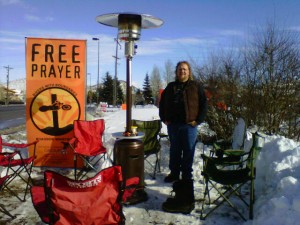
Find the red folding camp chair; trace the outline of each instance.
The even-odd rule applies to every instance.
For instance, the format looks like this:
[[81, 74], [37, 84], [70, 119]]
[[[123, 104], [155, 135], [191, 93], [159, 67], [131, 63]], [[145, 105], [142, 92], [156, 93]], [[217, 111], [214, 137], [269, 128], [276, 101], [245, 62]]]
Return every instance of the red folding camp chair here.
[[[8, 173], [11, 177], [7, 183], [6, 181], [5, 188], [6, 188], [15, 196], [21, 201], [25, 201], [29, 186], [31, 186], [33, 182], [31, 177], [32, 167], [34, 162], [35, 156], [36, 145], [38, 141], [26, 144], [6, 143], [2, 142], [2, 138], [0, 135], [0, 153], [2, 153], [2, 146], [7, 147], [11, 150], [10, 151], [14, 153], [13, 158], [11, 158], [11, 161], [3, 161], [1, 164], [2, 167], [6, 167], [9, 168]], [[9, 184], [17, 177], [21, 178], [22, 181], [25, 182], [25, 189], [24, 194], [21, 198], [12, 188], [9, 188]], [[27, 151], [26, 154], [22, 154], [21, 150], [22, 151], [26, 150], [30, 146], [34, 146], [33, 155], [34, 156], [28, 156], [29, 154]], [[25, 158], [24, 155], [28, 155]]]
[[[74, 170], [75, 180], [79, 180], [83, 178], [91, 169], [97, 172], [97, 165], [100, 160], [105, 157], [106, 149], [103, 145], [102, 137], [105, 129], [105, 124], [103, 118], [98, 120], [90, 121], [74, 120], [74, 137], [69, 142], [65, 143], [65, 148], [70, 146], [74, 153]], [[82, 159], [84, 164], [83, 168], [79, 169], [78, 162], [78, 158]], [[80, 169], [79, 172], [76, 171]]]
[[131, 196], [139, 182], [139, 177], [129, 178], [124, 185], [122, 178], [121, 166], [112, 166], [97, 173], [94, 177], [80, 181], [71, 179], [52, 171], [45, 171], [44, 176], [44, 187], [33, 186], [31, 189], [32, 200], [35, 208], [43, 222], [48, 224], [63, 225], [71, 225], [78, 224], [91, 225], [114, 224], [125, 224], [125, 216], [123, 215], [122, 206], [126, 199], [126, 198]]

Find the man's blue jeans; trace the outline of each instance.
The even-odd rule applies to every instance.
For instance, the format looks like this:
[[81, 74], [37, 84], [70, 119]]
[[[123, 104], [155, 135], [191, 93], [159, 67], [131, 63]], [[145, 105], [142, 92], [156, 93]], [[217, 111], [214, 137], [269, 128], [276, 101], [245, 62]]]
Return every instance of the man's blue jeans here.
[[194, 127], [188, 124], [182, 123], [172, 123], [167, 126], [169, 138], [171, 143], [170, 150], [170, 157], [169, 166], [172, 175], [179, 176], [182, 171], [182, 179], [192, 179], [192, 173], [193, 169], [192, 168], [195, 150], [197, 139], [197, 127]]

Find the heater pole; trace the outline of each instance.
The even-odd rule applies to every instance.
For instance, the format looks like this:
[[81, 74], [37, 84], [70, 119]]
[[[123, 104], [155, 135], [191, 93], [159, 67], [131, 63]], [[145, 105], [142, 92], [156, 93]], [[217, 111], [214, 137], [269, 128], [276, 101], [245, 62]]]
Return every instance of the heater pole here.
[[130, 56], [127, 56], [126, 65], [126, 102], [127, 105], [126, 110], [126, 132], [132, 133], [131, 127], [132, 125], [132, 116], [131, 112], [132, 102], [132, 92], [131, 75], [131, 68], [132, 56], [128, 55]]

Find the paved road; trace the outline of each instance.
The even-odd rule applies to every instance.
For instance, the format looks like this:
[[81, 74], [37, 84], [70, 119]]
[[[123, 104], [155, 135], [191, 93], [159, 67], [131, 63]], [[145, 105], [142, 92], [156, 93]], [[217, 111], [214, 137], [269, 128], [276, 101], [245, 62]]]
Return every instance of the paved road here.
[[0, 130], [8, 128], [15, 127], [25, 124], [26, 120], [26, 118], [25, 105], [16, 105], [2, 106], [1, 104], [0, 109]]
[[[6, 106], [0, 105], [0, 130], [4, 130], [4, 129], [17, 127], [23, 125], [25, 125], [26, 119], [26, 112], [25, 110], [26, 106], [24, 105], [12, 105]], [[91, 112], [95, 110], [95, 107], [93, 106], [87, 106], [86, 110]]]

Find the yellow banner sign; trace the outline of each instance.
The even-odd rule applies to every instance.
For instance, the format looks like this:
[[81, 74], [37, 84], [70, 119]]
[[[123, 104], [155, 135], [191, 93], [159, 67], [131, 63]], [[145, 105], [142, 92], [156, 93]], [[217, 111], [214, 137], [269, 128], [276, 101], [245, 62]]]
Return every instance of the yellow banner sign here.
[[[28, 142], [39, 140], [37, 147], [36, 155], [35, 166], [66, 167], [73, 167], [73, 151], [69, 149], [64, 149], [63, 142], [69, 141], [73, 136], [73, 120], [83, 120], [85, 115], [85, 97], [86, 75], [86, 40], [53, 39], [37, 38], [26, 38], [26, 116], [27, 120], [26, 125]], [[33, 155], [33, 149], [30, 149], [30, 154]]]

